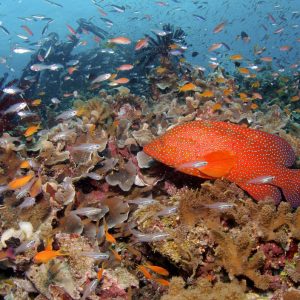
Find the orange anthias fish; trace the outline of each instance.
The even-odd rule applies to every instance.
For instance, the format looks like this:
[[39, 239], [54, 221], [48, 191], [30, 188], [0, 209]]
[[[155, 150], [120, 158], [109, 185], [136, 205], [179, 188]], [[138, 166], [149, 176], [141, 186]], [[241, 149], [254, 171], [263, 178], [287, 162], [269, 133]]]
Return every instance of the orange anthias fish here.
[[280, 137], [256, 130], [225, 122], [193, 121], [175, 127], [167, 132], [144, 147], [144, 152], [154, 158], [187, 174], [209, 179], [224, 178], [238, 185], [258, 201], [271, 197], [277, 204], [281, 199], [281, 190], [285, 197], [294, 207], [300, 205], [300, 170], [290, 169], [296, 158], [294, 151], [288, 143]]
[[121, 36], [119, 37], [113, 38], [108, 40], [109, 43], [119, 44], [123, 45], [130, 44], [131, 42], [131, 40], [125, 37]]
[[33, 36], [33, 33], [29, 27], [25, 25], [20, 26], [31, 36]]
[[232, 60], [242, 60], [243, 58], [244, 57], [240, 54], [235, 54], [233, 55], [232, 55], [229, 57], [231, 61]]
[[32, 101], [31, 104], [33, 106], [39, 106], [41, 104], [42, 100], [40, 99], [36, 99]]
[[260, 60], [266, 62], [272, 62], [273, 58], [271, 57], [265, 56], [267, 57], [261, 57]]
[[77, 71], [77, 67], [70, 67], [68, 68], [67, 69], [67, 70], [70, 76], [71, 75], [76, 71]]
[[203, 97], [213, 97], [214, 96], [214, 92], [210, 90], [206, 90], [202, 93], [199, 94]]
[[12, 190], [15, 190], [20, 188], [24, 186], [33, 178], [34, 174], [35, 173], [31, 172], [26, 175], [21, 177], [19, 177], [17, 178], [8, 183], [8, 188]]
[[120, 78], [113, 80], [113, 83], [118, 84], [125, 84], [129, 82], [129, 79], [124, 77], [123, 77], [121, 78]]
[[131, 64], [124, 64], [122, 65], [121, 65], [115, 69], [119, 70], [117, 71], [127, 71], [132, 69], [135, 67]]
[[149, 42], [149, 38], [143, 38], [145, 39], [141, 39], [136, 43], [135, 48], [136, 51], [140, 50], [148, 46]]
[[137, 269], [146, 277], [144, 278], [151, 279], [152, 277], [152, 276], [146, 268], [145, 266], [141, 265], [139, 265]]
[[155, 281], [161, 285], [165, 286], [169, 286], [170, 284], [170, 282], [164, 279], [160, 278], [154, 278], [154, 282]]
[[49, 240], [45, 249], [45, 250], [38, 252], [34, 257], [34, 262], [37, 263], [46, 263], [51, 260], [58, 256], [68, 256], [69, 254], [61, 252], [61, 250], [52, 250], [52, 240]]
[[31, 166], [29, 162], [30, 161], [25, 160], [23, 161], [22, 161], [19, 167], [22, 169], [29, 169]]
[[179, 88], [179, 92], [181, 92], [194, 91], [197, 87], [195, 84], [191, 83], [187, 83], [185, 84]]
[[213, 51], [218, 49], [223, 46], [223, 43], [214, 43], [214, 45], [213, 43], [209, 49], [207, 50], [212, 51]]
[[250, 74], [250, 73], [249, 69], [243, 67], [239, 67], [238, 70], [241, 74], [246, 74], [246, 75]]
[[104, 231], [106, 239], [109, 243], [116, 244], [116, 240], [108, 231], [108, 226], [104, 218]]
[[147, 268], [158, 274], [165, 276], [169, 276], [169, 271], [162, 267], [158, 266], [157, 266], [146, 264], [147, 265], [143, 265]]
[[31, 136], [37, 132], [40, 128], [40, 127], [39, 123], [38, 125], [35, 125], [28, 127], [24, 133], [24, 136], [27, 137]]
[[221, 32], [224, 28], [226, 24], [226, 22], [223, 22], [219, 24], [214, 28], [213, 33], [217, 33]]

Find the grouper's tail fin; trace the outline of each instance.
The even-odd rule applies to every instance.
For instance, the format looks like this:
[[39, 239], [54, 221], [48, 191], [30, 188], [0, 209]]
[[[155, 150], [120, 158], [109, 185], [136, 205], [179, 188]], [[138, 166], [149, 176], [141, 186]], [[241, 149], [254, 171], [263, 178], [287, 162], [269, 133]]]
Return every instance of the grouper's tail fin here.
[[289, 169], [285, 168], [280, 170], [279, 174], [275, 177], [274, 181], [274, 185], [280, 187], [285, 198], [292, 206], [292, 207], [296, 207], [300, 206], [300, 169]]
[[263, 176], [255, 178], [255, 181], [259, 181], [265, 177], [265, 179], [269, 177], [274, 177], [264, 184], [263, 182], [252, 184], [243, 184], [239, 186], [248, 192], [255, 200], [260, 201], [270, 199], [274, 200], [275, 204], [279, 204], [283, 197], [281, 196], [283, 195], [286, 201], [290, 203], [292, 207], [296, 207], [300, 206], [300, 169], [289, 169], [284, 166], [277, 168], [277, 170], [271, 174], [266, 174], [270, 176]]

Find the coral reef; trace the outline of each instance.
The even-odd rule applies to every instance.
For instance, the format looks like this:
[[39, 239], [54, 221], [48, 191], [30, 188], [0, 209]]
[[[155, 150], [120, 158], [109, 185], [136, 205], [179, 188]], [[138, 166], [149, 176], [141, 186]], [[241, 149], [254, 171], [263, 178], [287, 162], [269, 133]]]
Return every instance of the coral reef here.
[[[236, 185], [221, 179], [213, 181], [190, 177], [156, 162], [142, 151], [145, 145], [174, 126], [193, 120], [228, 121], [281, 136], [290, 143], [298, 159], [295, 167], [300, 167], [300, 143], [297, 126], [297, 112], [288, 110], [280, 95], [273, 99], [275, 91], [265, 79], [265, 84], [270, 91], [250, 77], [233, 78], [220, 67], [215, 67], [207, 77], [201, 70], [183, 62], [184, 50], [173, 45], [175, 39], [180, 39], [184, 47], [184, 32], [165, 25], [166, 37], [149, 37], [149, 46], [140, 50], [141, 65], [158, 64], [147, 71], [147, 78], [151, 91], [151, 97], [134, 95], [129, 88], [115, 87], [113, 79], [108, 79], [104, 86], [94, 86], [85, 93], [78, 92], [70, 102], [70, 107], [55, 118], [56, 112], [47, 107], [52, 125], [26, 138], [22, 126], [0, 137], [1, 248], [0, 263], [5, 273], [0, 281], [0, 294], [8, 298], [45, 300], [50, 299], [258, 299], [263, 296], [272, 299], [290, 299], [298, 296], [300, 277], [300, 208], [293, 209], [284, 201], [277, 206], [270, 200], [256, 202]], [[192, 90], [181, 90], [186, 83], [192, 85]], [[170, 50], [178, 51], [179, 55], [171, 57]], [[278, 84], [282, 83], [279, 75]]]
[[185, 288], [185, 283], [183, 279], [179, 277], [173, 277], [170, 283], [170, 287], [167, 295], [165, 295], [160, 299], [165, 300], [177, 300], [184, 299], [188, 300], [199, 299], [205, 299], [212, 300], [216, 299], [233, 300], [244, 300], [248, 299], [245, 293], [246, 287], [245, 281], [241, 283], [234, 281], [227, 283], [218, 282], [214, 284], [207, 279], [202, 278], [197, 280], [194, 285], [187, 288]]
[[[193, 278], [197, 273], [201, 276], [219, 273], [221, 267], [231, 279], [242, 275], [252, 281], [256, 287], [263, 290], [272, 289], [278, 286], [284, 286], [287, 278], [273, 274], [280, 272], [285, 266], [287, 253], [292, 240], [299, 240], [299, 209], [292, 213], [289, 204], [283, 202], [276, 208], [272, 202], [266, 202], [254, 203], [243, 191], [233, 184], [218, 180], [213, 183], [203, 183], [201, 189], [193, 190], [185, 187], [174, 191], [171, 197], [173, 205], [178, 203], [178, 213], [169, 216], [156, 217], [157, 212], [162, 210], [166, 204], [163, 206], [155, 204], [147, 207], [142, 207], [135, 211], [133, 219], [142, 232], [154, 231], [156, 227], [163, 232], [169, 232], [172, 236], [166, 241], [154, 242], [152, 246], [154, 250], [160, 252], [163, 256], [169, 258], [178, 267], [185, 269]], [[290, 274], [297, 274], [288, 269]]]

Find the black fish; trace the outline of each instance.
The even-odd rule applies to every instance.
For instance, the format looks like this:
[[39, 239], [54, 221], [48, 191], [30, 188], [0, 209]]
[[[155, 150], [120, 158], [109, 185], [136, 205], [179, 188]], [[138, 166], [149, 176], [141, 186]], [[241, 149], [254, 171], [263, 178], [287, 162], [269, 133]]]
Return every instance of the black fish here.
[[241, 63], [236, 61], [234, 63], [236, 67], [240, 67], [241, 65]]
[[195, 51], [193, 52], [192, 53], [192, 57], [194, 57], [198, 56], [199, 52]]
[[47, 23], [42, 30], [42, 35], [44, 35], [48, 29], [49, 25], [49, 23]]
[[3, 26], [1, 24], [0, 27], [3, 31], [4, 32], [8, 35], [11, 33]]
[[63, 5], [60, 4], [50, 0], [44, 0], [47, 2], [55, 6], [63, 8]]
[[241, 33], [241, 38], [244, 39], [249, 37], [247, 33], [243, 31]]
[[223, 42], [222, 41], [223, 46], [228, 50], [230, 50], [230, 47], [227, 45], [229, 44], [227, 44]]

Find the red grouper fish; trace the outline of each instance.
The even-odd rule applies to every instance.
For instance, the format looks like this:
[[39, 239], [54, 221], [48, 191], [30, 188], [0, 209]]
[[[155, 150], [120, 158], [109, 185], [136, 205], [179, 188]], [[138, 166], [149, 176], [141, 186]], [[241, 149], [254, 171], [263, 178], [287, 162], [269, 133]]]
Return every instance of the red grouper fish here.
[[296, 156], [290, 145], [280, 137], [260, 131], [225, 122], [205, 121], [192, 121], [173, 128], [144, 147], [144, 152], [157, 160], [187, 174], [209, 179], [223, 178], [235, 183], [258, 201], [271, 197], [277, 205], [281, 199], [281, 190], [286, 200], [294, 207], [300, 206], [300, 169], [289, 169], [296, 160]]

